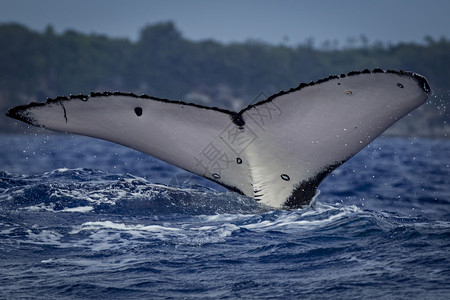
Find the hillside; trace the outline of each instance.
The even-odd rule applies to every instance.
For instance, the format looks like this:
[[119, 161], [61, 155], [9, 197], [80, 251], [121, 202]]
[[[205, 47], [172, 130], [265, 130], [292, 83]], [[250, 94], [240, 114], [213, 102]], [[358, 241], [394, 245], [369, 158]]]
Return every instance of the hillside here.
[[[255, 41], [231, 44], [224, 44], [209, 40], [198, 42], [187, 40], [171, 22], [151, 25], [144, 28], [136, 42], [125, 39], [115, 39], [104, 36], [82, 34], [71, 30], [57, 35], [50, 26], [43, 32], [36, 32], [18, 24], [0, 24], [0, 110], [6, 112], [9, 107], [34, 101], [40, 101], [61, 95], [88, 93], [92, 91], [119, 91], [150, 95], [163, 98], [175, 99], [228, 108], [238, 109], [281, 90], [286, 90], [303, 82], [308, 82], [334, 74], [346, 73], [353, 70], [380, 68], [414, 71], [427, 77], [434, 92], [428, 103], [398, 123], [390, 130], [388, 134], [415, 136], [450, 137], [449, 113], [450, 85], [450, 41], [445, 38], [438, 39], [424, 38], [424, 44], [407, 44], [387, 45], [366, 42], [358, 47], [348, 45], [342, 48], [324, 47], [318, 49], [307, 43], [292, 47], [281, 45], [270, 45]], [[2, 114], [0, 121], [2, 133], [17, 131], [18, 127]]]

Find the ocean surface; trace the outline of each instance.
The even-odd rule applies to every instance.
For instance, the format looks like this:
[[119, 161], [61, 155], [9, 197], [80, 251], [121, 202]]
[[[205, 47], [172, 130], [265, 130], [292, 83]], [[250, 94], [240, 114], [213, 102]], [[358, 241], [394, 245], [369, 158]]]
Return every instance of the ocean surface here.
[[1, 135], [0, 144], [0, 299], [235, 299], [450, 299], [450, 140], [379, 138], [334, 172], [323, 182], [313, 205], [305, 209], [285, 211], [271, 209], [177, 168], [125, 147], [90, 138], [70, 135]]

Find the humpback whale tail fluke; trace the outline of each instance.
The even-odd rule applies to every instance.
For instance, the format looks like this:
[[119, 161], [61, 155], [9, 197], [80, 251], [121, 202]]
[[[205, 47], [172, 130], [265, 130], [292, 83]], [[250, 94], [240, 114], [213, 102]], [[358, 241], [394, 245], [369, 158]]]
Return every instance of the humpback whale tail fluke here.
[[239, 112], [134, 94], [114, 92], [95, 93], [50, 99], [43, 103], [32, 103], [11, 108], [6, 115], [32, 125], [58, 131], [74, 133], [104, 139], [136, 149], [216, 182], [232, 190], [274, 207], [295, 208], [308, 204], [314, 195], [319, 184], [327, 175], [363, 148], [399, 119], [426, 101], [430, 88], [425, 78], [415, 73], [375, 69], [329, 77], [276, 94], [263, 101], [249, 106]]

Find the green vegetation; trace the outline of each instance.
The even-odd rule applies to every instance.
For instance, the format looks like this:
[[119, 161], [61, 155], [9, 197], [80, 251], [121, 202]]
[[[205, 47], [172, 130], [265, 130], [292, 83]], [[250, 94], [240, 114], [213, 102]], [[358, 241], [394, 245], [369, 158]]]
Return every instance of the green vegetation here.
[[[185, 39], [173, 24], [169, 22], [148, 26], [142, 30], [139, 40], [135, 42], [125, 39], [115, 39], [99, 35], [86, 35], [71, 30], [57, 35], [50, 26], [43, 32], [35, 32], [17, 24], [0, 24], [0, 110], [5, 112], [9, 107], [34, 101], [43, 101], [48, 97], [72, 94], [86, 94], [92, 91], [129, 91], [139, 94], [143, 93], [162, 98], [178, 99], [210, 105], [238, 109], [247, 105], [262, 93], [267, 95], [296, 86], [301, 82], [307, 82], [334, 74], [346, 73], [353, 70], [371, 69], [378, 67], [383, 69], [410, 70], [426, 76], [435, 92], [428, 105], [422, 107], [395, 127], [390, 133], [441, 137], [450, 136], [449, 113], [448, 105], [450, 96], [450, 40], [443, 38], [436, 40], [426, 37], [423, 44], [408, 44], [386, 45], [379, 43], [369, 44], [367, 38], [361, 37], [361, 46], [354, 47], [354, 39], [341, 49], [330, 47], [331, 43], [326, 43], [320, 48], [313, 48], [312, 41], [295, 47], [280, 45], [270, 45], [255, 41], [242, 43], [224, 44], [214, 41], [195, 42]], [[12, 132], [15, 124], [3, 116], [0, 120], [3, 132]]]

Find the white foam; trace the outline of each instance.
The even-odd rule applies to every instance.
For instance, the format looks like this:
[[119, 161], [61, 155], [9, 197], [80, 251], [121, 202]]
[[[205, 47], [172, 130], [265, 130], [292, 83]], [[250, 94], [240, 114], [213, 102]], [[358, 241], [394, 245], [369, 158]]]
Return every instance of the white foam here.
[[64, 212], [75, 212], [84, 213], [89, 212], [95, 209], [91, 206], [79, 206], [81, 207], [68, 208], [61, 210]]
[[47, 245], [60, 246], [61, 244], [60, 240], [61, 240], [62, 235], [59, 233], [55, 231], [49, 230], [43, 230], [37, 233], [31, 229], [27, 230], [28, 239], [21, 242], [24, 243], [34, 244], [41, 245]]
[[55, 212], [54, 208], [54, 204], [53, 203], [49, 205], [43, 204], [45, 203], [41, 203], [39, 204], [22, 208], [23, 210], [32, 211], [46, 211]]
[[[68, 236], [60, 234], [56, 231], [32, 227], [28, 232], [27, 243], [53, 245], [62, 248], [68, 248], [79, 247], [88, 249], [92, 251], [108, 251], [112, 250], [127, 251], [154, 243], [160, 244], [161, 242], [179, 245], [199, 245], [219, 243], [225, 243], [235, 233], [244, 230], [259, 232], [275, 231], [286, 232], [294, 230], [298, 232], [320, 228], [346, 219], [353, 214], [358, 214], [362, 212], [355, 206], [333, 206], [320, 204], [313, 208], [304, 210], [282, 211], [276, 211], [260, 215], [251, 215], [233, 214], [193, 216], [185, 222], [173, 222], [162, 223], [156, 220], [154, 224], [138, 224], [123, 222], [117, 222], [109, 220], [85, 222], [72, 228]], [[87, 212], [91, 210], [91, 205], [63, 210], [70, 212]], [[52, 208], [39, 205], [35, 209]], [[50, 263], [54, 261], [49, 260], [42, 263]], [[441, 226], [448, 226], [447, 222]]]
[[45, 203], [41, 203], [39, 204], [22, 208], [24, 210], [35, 212], [49, 211], [50, 212], [60, 212], [81, 213], [86, 213], [91, 211], [95, 208], [91, 206], [84, 206], [69, 208], [67, 208], [59, 210], [55, 210], [55, 204], [53, 203], [48, 204], [50, 205], [43, 204]]
[[247, 219], [247, 218], [255, 216], [254, 214], [245, 215], [243, 214], [218, 214], [214, 215], [207, 215], [201, 216], [203, 221], [208, 222], [223, 222], [221, 223], [228, 222], [235, 222], [241, 219]]
[[[83, 231], [93, 231], [91, 237], [95, 238], [101, 236], [105, 236], [99, 239], [110, 240], [115, 239], [114, 232], [119, 234], [123, 233], [127, 233], [130, 239], [154, 238], [162, 240], [166, 240], [170, 238], [175, 238], [183, 235], [182, 233], [178, 233], [182, 230], [179, 228], [156, 225], [129, 225], [122, 223], [116, 223], [109, 221], [100, 221], [96, 222], [88, 222], [84, 223], [77, 229], [72, 230], [69, 234], [77, 234]], [[122, 240], [121, 236], [116, 239]]]
[[[330, 206], [321, 206], [316, 209], [291, 211], [284, 212], [274, 220], [267, 220], [242, 226], [242, 228], [259, 231], [262, 230], [279, 230], [283, 228], [302, 228], [306, 229], [315, 228], [328, 225], [328, 224], [352, 214], [362, 212], [357, 206], [350, 206], [338, 208]], [[307, 219], [312, 216], [315, 218]], [[321, 219], [322, 215], [326, 217], [322, 218]]]
[[[228, 223], [215, 225], [203, 224], [199, 224], [200, 226], [191, 223], [187, 223], [183, 225], [178, 224], [150, 225], [132, 224], [118, 223], [110, 221], [98, 221], [94, 222], [86, 222], [75, 228], [69, 233], [72, 235], [82, 234], [83, 239], [70, 246], [75, 247], [87, 247], [94, 251], [110, 250], [115, 249], [127, 249], [137, 247], [144, 242], [147, 245], [158, 240], [175, 244], [194, 245], [201, 245], [209, 243], [217, 243], [226, 242], [226, 238], [231, 236], [235, 231], [239, 231], [240, 227], [236, 225]], [[86, 233], [89, 233], [86, 239]]]

